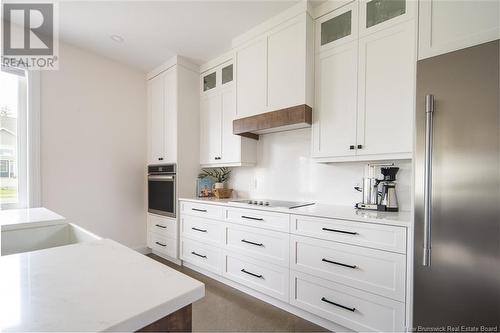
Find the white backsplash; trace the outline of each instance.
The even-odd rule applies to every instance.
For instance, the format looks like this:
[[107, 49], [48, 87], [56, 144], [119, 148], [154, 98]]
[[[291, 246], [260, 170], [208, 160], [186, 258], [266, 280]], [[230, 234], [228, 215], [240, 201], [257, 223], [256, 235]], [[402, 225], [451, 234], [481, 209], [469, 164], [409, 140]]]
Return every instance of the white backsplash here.
[[[307, 128], [298, 130], [261, 135], [258, 144], [258, 164], [254, 167], [233, 168], [230, 186], [236, 191], [236, 195], [241, 198], [257, 198], [299, 201], [312, 201], [325, 204], [346, 205], [353, 205], [361, 200], [361, 193], [354, 190], [354, 186], [360, 185], [367, 162], [335, 163], [325, 164], [316, 162], [310, 157], [311, 147], [311, 130]], [[395, 161], [395, 163], [400, 169], [397, 175], [397, 193], [401, 210], [411, 210], [411, 190], [412, 168], [411, 160]]]

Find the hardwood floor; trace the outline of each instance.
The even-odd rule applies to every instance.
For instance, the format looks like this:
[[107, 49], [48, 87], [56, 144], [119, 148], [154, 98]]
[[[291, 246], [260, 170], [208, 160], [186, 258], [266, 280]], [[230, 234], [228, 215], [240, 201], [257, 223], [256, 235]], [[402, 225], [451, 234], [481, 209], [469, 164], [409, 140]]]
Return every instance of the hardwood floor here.
[[192, 328], [193, 332], [313, 332], [326, 332], [327, 330], [303, 319], [255, 298], [217, 281], [199, 273], [187, 268], [178, 266], [151, 253], [149, 257], [177, 270], [202, 282], [205, 283], [206, 296], [199, 301], [193, 303], [192, 312]]

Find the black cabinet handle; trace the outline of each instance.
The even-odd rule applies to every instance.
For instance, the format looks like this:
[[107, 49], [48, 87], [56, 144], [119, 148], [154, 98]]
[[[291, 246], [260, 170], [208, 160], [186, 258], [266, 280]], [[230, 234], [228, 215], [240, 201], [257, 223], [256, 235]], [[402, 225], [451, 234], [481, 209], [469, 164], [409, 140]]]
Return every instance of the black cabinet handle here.
[[259, 278], [263, 278], [263, 276], [261, 275], [256, 274], [245, 270], [246, 269], [241, 269], [241, 272], [243, 272], [249, 275]]
[[193, 227], [190, 229], [197, 231], [206, 233], [208, 231], [204, 229], [199, 229], [195, 227]]
[[362, 149], [363, 147], [363, 145], [357, 145], [357, 149]]
[[350, 150], [354, 150], [355, 148], [355, 146], [354, 145], [350, 145], [349, 148]]
[[221, 157], [216, 157], [213, 159], [217, 160], [221, 160]]
[[337, 262], [329, 260], [325, 258], [323, 258], [322, 261], [325, 262], [333, 264], [342, 266], [354, 269], [358, 267], [355, 265], [350, 265]]
[[351, 308], [334, 302], [330, 301], [324, 297], [322, 297], [321, 300], [322, 301], [336, 306], [353, 312], [357, 309], [354, 308]]
[[203, 212], [207, 212], [207, 210], [203, 209], [192, 208], [193, 211]]
[[259, 221], [263, 221], [265, 219], [261, 218], [258, 218], [246, 216], [241, 216], [241, 218], [253, 220]]
[[162, 246], [162, 247], [166, 247], [166, 244], [163, 244], [159, 242], [155, 242], [156, 244]]
[[250, 241], [248, 241], [244, 239], [242, 239], [241, 242], [242, 242], [258, 246], [262, 247], [263, 245], [263, 243], [257, 243]]
[[207, 256], [199, 254], [193, 251], [191, 252], [194, 256], [195, 255], [202, 258], [207, 258]]
[[359, 234], [356, 232], [352, 232], [340, 230], [327, 228], [322, 228], [322, 230], [326, 231], [342, 233], [354, 235], [355, 235]]
[[168, 228], [166, 226], [162, 226], [162, 225], [157, 224], [154, 226], [165, 229]]
[[164, 159], [161, 157], [159, 158], [157, 159], [161, 161]]

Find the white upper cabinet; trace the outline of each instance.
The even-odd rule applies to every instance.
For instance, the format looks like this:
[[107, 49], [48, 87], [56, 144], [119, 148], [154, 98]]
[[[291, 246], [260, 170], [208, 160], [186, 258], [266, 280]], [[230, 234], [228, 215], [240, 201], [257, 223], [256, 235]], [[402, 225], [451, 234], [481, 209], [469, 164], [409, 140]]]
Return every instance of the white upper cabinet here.
[[267, 109], [267, 38], [261, 38], [238, 50], [237, 55], [237, 85], [238, 89], [237, 102], [237, 106], [238, 118], [246, 117], [265, 112]]
[[149, 154], [149, 163], [157, 163], [163, 161], [164, 157], [164, 146], [165, 142], [164, 123], [165, 119], [164, 112], [164, 90], [165, 84], [164, 75], [161, 74], [148, 81], [148, 102], [150, 131]]
[[316, 100], [313, 121], [313, 157], [334, 156], [342, 157], [355, 156], [357, 109], [357, 59], [358, 46], [356, 40], [351, 42], [321, 53], [316, 58], [316, 89], [317, 96]]
[[358, 2], [353, 2], [316, 19], [315, 24], [316, 28], [315, 47], [316, 53], [325, 51], [348, 42], [357, 41], [358, 35]]
[[236, 92], [234, 78], [234, 65], [232, 59], [206, 71], [201, 76], [200, 117], [200, 164], [203, 166], [233, 166], [250, 165], [255, 164], [255, 154], [256, 144], [253, 140], [234, 135], [232, 124], [234, 119], [236, 119]]
[[161, 73], [148, 81], [148, 101], [150, 124], [149, 163], [175, 163], [177, 156], [177, 129], [176, 82], [176, 70], [173, 68]]
[[411, 158], [413, 135], [413, 118], [416, 58], [415, 31], [415, 22], [411, 20], [391, 27], [360, 39], [359, 44], [358, 106], [357, 155], [383, 157], [390, 153], [395, 158]]
[[313, 20], [306, 11], [306, 6], [301, 3], [280, 16], [279, 19], [275, 17], [234, 40], [233, 45], [236, 51], [237, 118], [241, 118], [294, 106], [305, 104], [312, 106], [314, 98], [313, 87]]
[[500, 12], [500, 2], [495, 0], [468, 0], [454, 1], [432, 0], [419, 0], [419, 60], [472, 46], [498, 39], [500, 36], [499, 32]]
[[307, 61], [306, 24], [306, 16], [301, 16], [279, 26], [270, 32], [268, 38], [268, 100], [267, 108], [271, 111], [302, 104], [311, 104], [312, 96], [305, 96], [308, 92], [306, 88], [306, 83], [308, 79], [307, 75], [310, 74], [306, 65]]
[[359, 27], [360, 37], [374, 32], [379, 31], [411, 19], [415, 17], [417, 1], [411, 0], [359, 0], [359, 12], [360, 14]]
[[416, 56], [415, 3], [411, 1], [395, 0], [361, 0], [351, 2], [321, 17], [316, 20], [315, 76], [316, 106], [313, 110], [312, 156], [321, 162], [412, 158], [413, 120]]

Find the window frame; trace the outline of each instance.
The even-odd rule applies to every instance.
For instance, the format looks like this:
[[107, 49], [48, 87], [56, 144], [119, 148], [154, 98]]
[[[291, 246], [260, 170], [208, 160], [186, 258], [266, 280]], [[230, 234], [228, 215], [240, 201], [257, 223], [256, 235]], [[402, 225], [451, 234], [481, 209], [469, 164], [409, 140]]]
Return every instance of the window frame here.
[[[18, 174], [18, 203], [4, 203], [0, 204], [0, 209], [9, 209], [39, 207], [41, 204], [40, 157], [40, 73], [37, 71], [24, 71], [26, 88], [20, 89], [22, 95], [25, 92], [25, 96], [21, 95], [19, 99], [21, 103], [26, 103], [22, 109], [25, 111], [18, 114], [18, 148], [17, 158]], [[24, 70], [21, 68], [6, 68], [2, 65], [2, 71], [13, 72]]]

